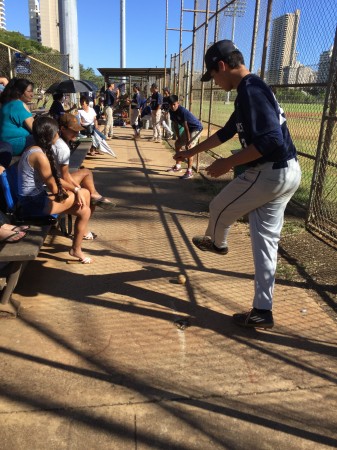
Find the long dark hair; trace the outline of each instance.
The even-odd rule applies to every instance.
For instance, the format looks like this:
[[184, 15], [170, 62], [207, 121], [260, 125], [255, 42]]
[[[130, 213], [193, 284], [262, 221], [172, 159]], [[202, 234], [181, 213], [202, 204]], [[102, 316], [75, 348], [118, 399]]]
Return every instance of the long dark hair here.
[[32, 132], [34, 138], [35, 144], [41, 148], [45, 153], [49, 161], [51, 168], [52, 174], [55, 180], [58, 190], [57, 194], [55, 196], [55, 201], [60, 202], [68, 197], [68, 195], [62, 186], [57, 170], [54, 155], [52, 148], [52, 142], [56, 134], [59, 130], [59, 126], [56, 120], [52, 118], [46, 116], [42, 116], [35, 119], [33, 123]]
[[30, 85], [34, 88], [34, 86], [33, 82], [27, 79], [23, 78], [12, 78], [6, 86], [1, 95], [0, 100], [1, 103], [5, 103], [10, 101], [19, 99], [24, 93]]

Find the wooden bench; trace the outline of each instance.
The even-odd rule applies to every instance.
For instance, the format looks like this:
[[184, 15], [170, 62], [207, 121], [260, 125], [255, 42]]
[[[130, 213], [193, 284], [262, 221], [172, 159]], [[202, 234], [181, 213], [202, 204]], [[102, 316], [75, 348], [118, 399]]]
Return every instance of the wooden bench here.
[[[19, 314], [20, 303], [12, 300], [12, 294], [18, 282], [20, 276], [28, 262], [35, 259], [38, 255], [46, 237], [50, 229], [51, 225], [45, 225], [41, 226], [31, 225], [25, 238], [16, 243], [0, 245], [0, 315], [10, 315], [15, 317]], [[74, 170], [80, 167], [88, 151], [88, 144], [83, 142], [72, 152], [70, 160], [70, 169]], [[0, 175], [1, 186], [6, 199], [7, 204], [10, 210], [13, 210], [15, 201], [14, 201], [8, 182], [6, 186], [6, 175]], [[72, 226], [72, 220], [68, 215], [67, 224], [63, 214], [64, 221], [63, 226], [69, 232]]]
[[24, 269], [28, 261], [34, 260], [37, 257], [51, 226], [45, 226], [41, 227], [37, 226], [31, 226], [25, 238], [18, 242], [19, 243], [3, 245], [0, 251], [0, 263], [7, 263], [2, 269], [0, 273], [0, 278], [2, 286], [2, 290], [0, 294], [0, 315], [11, 315], [16, 317], [19, 312], [20, 302], [13, 302], [11, 296], [16, 286], [20, 276]]

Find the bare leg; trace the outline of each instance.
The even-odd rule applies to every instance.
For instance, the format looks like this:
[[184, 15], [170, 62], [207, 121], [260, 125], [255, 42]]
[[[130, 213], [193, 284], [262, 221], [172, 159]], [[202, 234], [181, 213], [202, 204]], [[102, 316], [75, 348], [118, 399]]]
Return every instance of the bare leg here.
[[88, 191], [83, 189], [83, 191], [81, 191], [85, 197], [86, 202], [86, 206], [81, 207], [75, 204], [75, 195], [71, 192], [69, 192], [69, 197], [62, 203], [52, 202], [51, 214], [68, 213], [76, 216], [75, 224], [74, 229], [74, 237], [72, 246], [69, 253], [72, 256], [79, 258], [82, 262], [86, 260], [86, 258], [81, 248], [83, 237], [87, 229], [89, 220], [91, 215], [91, 211], [89, 206], [90, 202], [90, 195]]

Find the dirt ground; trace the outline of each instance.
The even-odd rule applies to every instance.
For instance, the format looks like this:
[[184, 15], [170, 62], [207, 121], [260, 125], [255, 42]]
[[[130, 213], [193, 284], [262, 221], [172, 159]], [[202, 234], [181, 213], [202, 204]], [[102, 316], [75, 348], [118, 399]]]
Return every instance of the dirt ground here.
[[279, 261], [277, 274], [278, 278], [285, 279], [294, 283], [306, 282], [308, 288], [312, 290], [315, 295], [318, 303], [337, 321], [337, 260], [336, 249], [312, 234], [305, 229], [305, 223], [303, 215], [294, 205], [290, 204], [287, 209], [285, 219], [285, 223], [279, 247]]

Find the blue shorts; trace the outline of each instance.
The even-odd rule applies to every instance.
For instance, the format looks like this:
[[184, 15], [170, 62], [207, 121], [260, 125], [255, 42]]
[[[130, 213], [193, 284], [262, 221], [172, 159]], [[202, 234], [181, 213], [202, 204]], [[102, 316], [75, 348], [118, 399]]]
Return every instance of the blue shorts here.
[[19, 196], [18, 209], [19, 215], [22, 217], [45, 216], [50, 214], [51, 208], [51, 203], [46, 192], [41, 193], [34, 196]]

